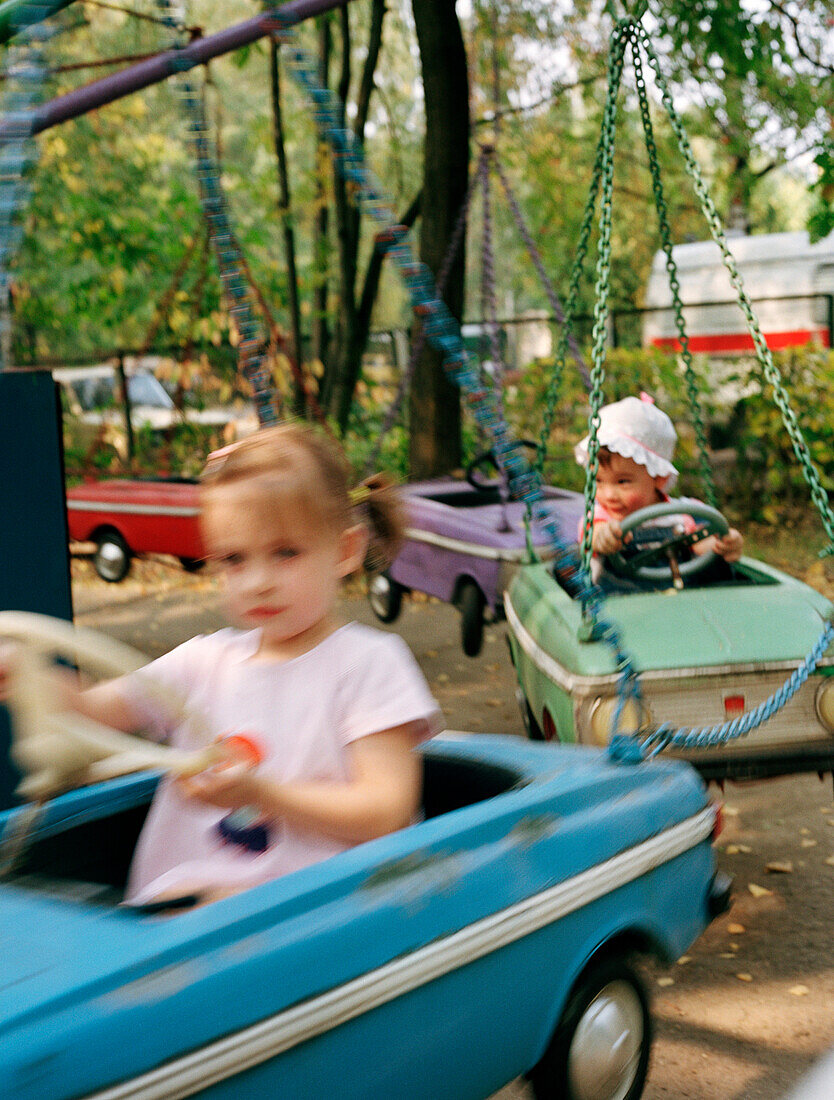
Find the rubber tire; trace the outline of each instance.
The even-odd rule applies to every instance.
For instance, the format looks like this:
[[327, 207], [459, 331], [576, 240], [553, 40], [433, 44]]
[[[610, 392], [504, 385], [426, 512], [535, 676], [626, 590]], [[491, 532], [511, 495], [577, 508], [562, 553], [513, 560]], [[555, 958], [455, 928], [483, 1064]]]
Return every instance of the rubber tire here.
[[[615, 982], [626, 982], [632, 987], [638, 998], [642, 1014], [643, 1034], [639, 1057], [631, 1084], [621, 1100], [638, 1100], [643, 1091], [648, 1070], [652, 1032], [647, 995], [643, 983], [630, 964], [621, 957], [612, 956], [592, 965], [581, 977], [572, 991], [561, 1019], [540, 1062], [528, 1074], [536, 1100], [579, 1100], [569, 1078], [569, 1061], [571, 1046], [580, 1023], [594, 1000], [605, 988]], [[597, 1091], [593, 1100], [620, 1100], [619, 1092], [604, 1094]]]
[[470, 657], [476, 657], [480, 652], [483, 644], [484, 628], [484, 613], [485, 601], [482, 593], [477, 584], [471, 581], [467, 581], [462, 586], [458, 595], [457, 603], [461, 616], [461, 643], [464, 653]]
[[179, 560], [182, 567], [187, 573], [195, 573], [201, 570], [205, 564], [205, 559], [184, 557], [180, 557]]
[[[400, 613], [404, 588], [386, 573], [378, 573], [371, 577], [368, 584], [368, 597], [371, 608], [378, 619], [384, 623], [390, 623], [396, 620]], [[388, 586], [387, 592], [376, 592], [373, 586], [381, 581], [386, 581]]]
[[94, 556], [94, 566], [99, 576], [108, 583], [118, 583], [126, 577], [130, 569], [132, 560], [132, 553], [128, 545], [121, 535], [115, 531], [107, 531], [99, 535]]

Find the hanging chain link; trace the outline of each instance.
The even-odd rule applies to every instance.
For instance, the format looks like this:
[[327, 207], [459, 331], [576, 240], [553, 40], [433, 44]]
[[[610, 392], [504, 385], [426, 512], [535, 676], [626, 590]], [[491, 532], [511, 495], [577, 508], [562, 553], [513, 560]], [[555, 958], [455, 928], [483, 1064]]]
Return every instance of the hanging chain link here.
[[486, 328], [493, 373], [490, 379], [484, 378], [484, 367], [481, 363], [481, 373], [485, 383], [491, 384], [495, 394], [494, 398], [498, 415], [504, 418], [503, 390], [504, 360], [499, 335], [493, 243], [491, 172], [493, 149], [487, 145], [479, 161], [479, 173], [482, 196], [482, 221], [483, 229], [482, 252], [482, 284], [481, 289], [482, 315]]
[[513, 219], [543, 287], [556, 323], [565, 328], [564, 335], [584, 383], [589, 390], [591, 385], [590, 374], [572, 329], [567, 325], [566, 314], [552, 281], [547, 274], [541, 254], [526, 223], [517, 199], [512, 189], [502, 164], [497, 155], [493, 154], [494, 167], [502, 186]]
[[[545, 409], [542, 422], [538, 451], [534, 467], [541, 477], [559, 399], [569, 343], [573, 338], [573, 323], [576, 315], [579, 297], [579, 286], [589, 248], [600, 184], [602, 176], [605, 133], [603, 128], [598, 141], [591, 181], [581, 224], [564, 312], [564, 318], [550, 379], [544, 398]], [[612, 52], [609, 57], [608, 94], [617, 96], [622, 73], [622, 59], [617, 69]], [[591, 389], [593, 384], [589, 375], [587, 388]]]
[[637, 27], [636, 32], [652, 69], [689, 175], [699, 200], [713, 239], [718, 246], [747, 323], [747, 327], [754, 344], [757, 358], [771, 387], [795, 454], [800, 464], [813, 501], [819, 513], [830, 544], [823, 553], [834, 553], [834, 515], [798, 423], [780, 372], [774, 361], [761, 330], [725, 236], [720, 218], [702, 177], [683, 126], [675, 108], [673, 99], [648, 35], [642, 27]]
[[613, 158], [616, 132], [617, 96], [626, 47], [633, 37], [634, 21], [627, 19], [620, 22], [613, 33], [611, 53], [609, 61], [609, 81], [602, 123], [599, 233], [597, 272], [592, 340], [592, 358], [588, 453], [585, 483], [585, 506], [581, 544], [581, 557], [583, 569], [589, 574], [592, 554], [593, 515], [598, 467], [600, 411], [603, 401], [603, 394], [609, 309], [612, 199], [613, 195]]
[[718, 507], [717, 495], [708, 454], [707, 436], [702, 417], [699, 390], [684, 320], [677, 268], [673, 255], [671, 233], [650, 112], [641, 55], [636, 44], [632, 43], [631, 53], [634, 69], [645, 142], [648, 158], [662, 249], [664, 253], [681, 356], [684, 367], [685, 383], [691, 419], [695, 429], [698, 450], [699, 468], [705, 496], [711, 506]]
[[[384, 439], [396, 420], [401, 406], [409, 389], [426, 342], [427, 334], [421, 319], [417, 317], [407, 366], [401, 377], [395, 396], [385, 415], [373, 449], [365, 466], [364, 472], [366, 477], [375, 470]], [[453, 265], [460, 252], [466, 229], [469, 212], [478, 181], [477, 170], [470, 180], [464, 200], [457, 217], [446, 253], [437, 276], [436, 289], [439, 297], [443, 298]], [[383, 243], [378, 243], [377, 247], [384, 247]]]
[[[209, 126], [201, 90], [186, 74], [194, 65], [186, 56], [173, 61], [173, 68], [181, 74], [179, 84], [198, 183], [201, 206], [208, 226], [230, 314], [238, 335], [237, 349], [239, 369], [251, 386], [259, 421], [262, 425], [275, 423], [280, 417], [280, 399], [275, 389], [268, 362], [266, 339], [254, 310], [242, 255], [232, 228], [219, 165], [209, 140]], [[175, 33], [174, 49], [181, 50], [187, 43], [184, 5], [177, 0], [157, 0], [162, 19]]]

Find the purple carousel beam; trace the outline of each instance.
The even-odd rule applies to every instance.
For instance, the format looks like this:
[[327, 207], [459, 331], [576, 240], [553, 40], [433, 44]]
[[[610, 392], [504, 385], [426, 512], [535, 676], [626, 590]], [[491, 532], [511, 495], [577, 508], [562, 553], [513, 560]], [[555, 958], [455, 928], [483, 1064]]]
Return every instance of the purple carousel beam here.
[[[266, 12], [260, 15], [210, 36], [197, 39], [178, 50], [170, 50], [49, 101], [36, 111], [32, 132], [37, 133], [101, 107], [164, 80], [181, 71], [186, 61], [193, 67], [245, 46], [269, 34], [274, 28], [274, 14]], [[291, 0], [276, 11], [286, 25], [293, 25], [341, 6], [350, 0]], [[9, 124], [0, 120], [0, 143], [8, 136]]]

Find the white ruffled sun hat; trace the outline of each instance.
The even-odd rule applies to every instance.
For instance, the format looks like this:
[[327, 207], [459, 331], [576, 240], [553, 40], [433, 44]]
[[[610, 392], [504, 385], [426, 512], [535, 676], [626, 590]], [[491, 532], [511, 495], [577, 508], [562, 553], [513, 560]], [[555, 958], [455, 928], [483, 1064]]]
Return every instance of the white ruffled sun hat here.
[[[630, 459], [646, 468], [651, 477], [662, 477], [668, 479], [664, 488], [668, 491], [677, 479], [678, 472], [672, 462], [677, 436], [671, 419], [655, 405], [652, 398], [642, 393], [639, 398], [631, 396], [605, 406], [600, 411], [600, 423], [597, 435], [601, 447]], [[587, 467], [589, 436], [585, 436], [574, 448], [575, 460], [583, 467]]]

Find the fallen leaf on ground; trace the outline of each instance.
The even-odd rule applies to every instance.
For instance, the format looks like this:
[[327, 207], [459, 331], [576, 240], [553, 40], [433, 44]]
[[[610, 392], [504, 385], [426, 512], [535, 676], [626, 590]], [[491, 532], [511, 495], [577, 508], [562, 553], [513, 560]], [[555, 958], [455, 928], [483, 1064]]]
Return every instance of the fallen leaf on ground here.
[[806, 827], [803, 827], [799, 829], [800, 835], [808, 835], [810, 834], [810, 830]]
[[748, 890], [753, 897], [757, 898], [772, 895], [773, 891], [754, 883], [748, 883]]
[[825, 861], [826, 864], [829, 865], [834, 866], [834, 855], [830, 855], [832, 856], [827, 857]]
[[425, 658], [432, 659], [436, 658], [438, 655], [438, 651], [431, 649], [425, 651], [424, 656]]
[[486, 700], [487, 705], [491, 707], [500, 707], [503, 705], [503, 701], [499, 699], [492, 698]]
[[685, 965], [691, 962], [691, 956], [685, 956], [680, 957], [677, 961], [679, 965]]
[[807, 995], [809, 991], [808, 987], [804, 985], [794, 985], [789, 991], [790, 994], [794, 996], [799, 997]]
[[801, 841], [801, 848], [809, 848], [813, 847], [817, 845], [817, 841], [815, 839], [805, 838]]
[[727, 932], [733, 935], [745, 934], [746, 930], [744, 925], [737, 923], [732, 923], [728, 925]]
[[834, 812], [830, 806], [824, 806], [820, 808], [820, 812], [824, 814], [830, 814]]
[[738, 956], [731, 952], [724, 952], [719, 954], [719, 957], [723, 959], [734, 959]]
[[723, 808], [723, 814], [726, 816], [736, 816], [740, 813], [737, 807], [730, 805], [725, 805]]
[[737, 979], [744, 982], [752, 982], [753, 978], [751, 974], [743, 972], [736, 974]]
[[449, 682], [449, 678], [448, 674], [444, 673], [439, 673], [435, 680], [439, 683], [445, 683]]
[[772, 873], [780, 873], [789, 874], [793, 872], [793, 863], [790, 861], [770, 861], [765, 866], [765, 871]]
[[665, 987], [670, 986], [674, 984], [674, 980], [670, 977], [660, 977], [657, 981], [658, 986]]

